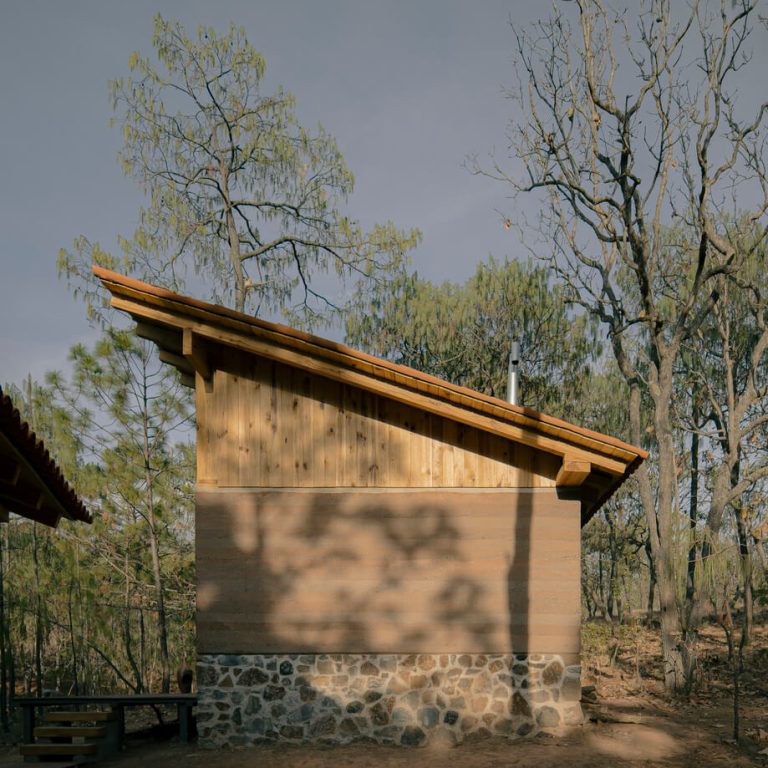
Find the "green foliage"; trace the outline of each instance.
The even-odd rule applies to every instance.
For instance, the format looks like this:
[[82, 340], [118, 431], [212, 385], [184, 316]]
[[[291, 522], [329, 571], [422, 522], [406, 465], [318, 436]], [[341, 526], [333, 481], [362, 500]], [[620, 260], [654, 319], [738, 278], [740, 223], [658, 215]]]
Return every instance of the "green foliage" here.
[[[4, 529], [2, 551], [10, 661], [21, 684], [33, 689], [37, 627], [42, 631], [42, 686], [68, 693], [76, 691], [160, 689], [164, 676], [158, 599], [164, 603], [166, 641], [172, 661], [192, 653], [194, 633], [194, 590], [193, 517], [194, 449], [184, 440], [189, 422], [189, 402], [172, 372], [150, 355], [149, 343], [137, 341], [132, 335], [111, 330], [91, 350], [79, 345], [72, 349], [73, 374], [70, 380], [51, 373], [45, 386], [30, 382], [24, 389], [8, 388], [25, 419], [29, 420], [95, 517], [92, 527], [63, 520], [56, 531], [15, 518]], [[154, 572], [153, 547], [158, 555], [159, 573]]]
[[600, 348], [592, 327], [585, 316], [575, 316], [568, 310], [562, 289], [550, 284], [543, 268], [508, 260], [501, 262], [492, 260], [479, 265], [474, 275], [464, 284], [444, 283], [438, 286], [414, 274], [401, 277], [396, 284], [379, 290], [368, 305], [362, 304], [347, 318], [347, 341], [372, 353], [490, 395], [505, 398], [511, 337], [519, 339], [522, 355], [520, 373], [522, 402], [529, 407], [578, 420], [574, 404], [589, 392], [592, 382], [592, 368]]
[[[174, 439], [190, 420], [188, 395], [182, 390], [174, 371], [156, 360], [150, 342], [138, 340], [133, 334], [111, 330], [105, 334], [92, 351], [76, 345], [71, 352], [74, 369], [72, 387], [59, 389], [62, 396], [74, 410], [81, 409], [90, 415], [89, 431], [105, 480], [98, 489], [102, 521], [109, 527], [113, 569], [106, 583], [111, 584], [115, 599], [121, 592], [125, 611], [151, 611], [158, 635], [158, 650], [164, 689], [169, 685], [168, 617], [166, 605], [168, 554], [191, 559], [190, 543], [173, 536], [172, 526], [178, 521], [182, 507], [191, 503], [192, 474], [187, 455], [174, 445]], [[123, 626], [124, 651], [132, 669], [137, 691], [146, 687], [148, 671], [141, 668], [139, 652], [134, 648], [130, 624]], [[190, 606], [178, 605], [186, 621]], [[173, 571], [176, 583], [180, 574], [189, 568]], [[181, 593], [190, 599], [189, 585]]]
[[[318, 275], [331, 271], [340, 279], [369, 285], [397, 271], [420, 236], [417, 231], [402, 232], [389, 223], [375, 226], [368, 232], [340, 210], [355, 184], [334, 139], [319, 126], [313, 132], [297, 123], [292, 94], [281, 89], [263, 94], [264, 59], [247, 41], [244, 29], [231, 24], [225, 35], [202, 26], [190, 37], [180, 23], [155, 16], [153, 42], [155, 61], [136, 52], [129, 59], [130, 75], [111, 82], [110, 88], [117, 119], [122, 129], [123, 143], [120, 159], [125, 174], [141, 183], [150, 204], [140, 212], [140, 225], [132, 237], [119, 241], [124, 255], [119, 261], [83, 237], [75, 241], [75, 252], [60, 252], [59, 267], [82, 292], [90, 260], [112, 267], [119, 262], [128, 272], [173, 289], [181, 289], [190, 272], [203, 277], [214, 301], [257, 312], [277, 310], [299, 322], [338, 305], [315, 285]], [[91, 307], [99, 307], [94, 294], [85, 288]]]

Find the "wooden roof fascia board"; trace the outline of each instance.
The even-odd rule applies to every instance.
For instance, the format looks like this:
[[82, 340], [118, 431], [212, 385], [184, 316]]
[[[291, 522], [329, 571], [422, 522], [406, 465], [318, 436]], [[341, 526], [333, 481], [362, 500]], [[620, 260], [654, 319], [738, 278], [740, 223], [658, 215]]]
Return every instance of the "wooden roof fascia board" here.
[[332, 358], [346, 367], [367, 370], [380, 378], [396, 380], [400, 378], [407, 380], [409, 386], [426, 391], [429, 384], [437, 387], [441, 398], [460, 402], [504, 420], [517, 422], [539, 432], [551, 434], [574, 443], [584, 445], [597, 452], [631, 463], [636, 457], [647, 458], [647, 452], [619, 440], [528, 409], [510, 405], [484, 394], [442, 381], [426, 374], [372, 356], [337, 343], [277, 324], [246, 316], [238, 312], [177, 294], [95, 266], [93, 271], [114, 295], [137, 299], [141, 305], [149, 304], [174, 311], [179, 315], [194, 317], [215, 325], [232, 327], [247, 336], [260, 335], [282, 345], [304, 350], [309, 354]]
[[572, 460], [589, 463], [613, 475], [620, 476], [625, 471], [626, 463], [579, 446], [566, 445], [561, 439], [545, 434], [539, 434], [513, 422], [503, 421], [485, 413], [474, 411], [403, 386], [394, 381], [390, 381], [339, 365], [324, 359], [253, 336], [235, 333], [195, 321], [187, 323], [176, 315], [159, 308], [149, 308], [135, 301], [113, 296], [112, 305], [117, 309], [125, 311], [135, 317], [143, 317], [158, 322], [184, 328], [202, 338], [322, 375], [328, 378], [379, 394], [389, 398], [517, 442], [560, 456], [568, 455]]

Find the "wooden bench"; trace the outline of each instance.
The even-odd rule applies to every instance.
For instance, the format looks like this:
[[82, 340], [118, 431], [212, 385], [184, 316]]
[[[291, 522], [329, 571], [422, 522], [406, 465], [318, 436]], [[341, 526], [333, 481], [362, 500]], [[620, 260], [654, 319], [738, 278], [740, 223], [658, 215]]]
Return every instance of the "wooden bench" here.
[[36, 711], [52, 707], [76, 708], [94, 706], [107, 706], [116, 715], [118, 747], [122, 742], [125, 730], [124, 712], [126, 707], [139, 706], [158, 706], [163, 705], [176, 706], [178, 715], [179, 731], [179, 739], [181, 743], [188, 743], [192, 735], [193, 709], [197, 704], [197, 695], [192, 693], [186, 694], [152, 694], [38, 697], [13, 697], [11, 704], [22, 708], [23, 720], [23, 741], [28, 744], [32, 742], [34, 735]]

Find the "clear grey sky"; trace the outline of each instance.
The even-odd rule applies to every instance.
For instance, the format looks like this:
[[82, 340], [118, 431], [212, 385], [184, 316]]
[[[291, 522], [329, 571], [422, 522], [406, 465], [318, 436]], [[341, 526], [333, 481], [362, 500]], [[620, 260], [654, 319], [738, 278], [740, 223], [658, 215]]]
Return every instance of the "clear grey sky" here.
[[153, 13], [179, 19], [190, 29], [203, 22], [224, 30], [230, 19], [245, 26], [249, 39], [266, 57], [268, 85], [281, 84], [295, 94], [300, 119], [311, 126], [320, 121], [335, 137], [358, 182], [348, 210], [365, 224], [392, 219], [400, 227], [418, 226], [425, 237], [413, 260], [420, 273], [436, 280], [466, 278], [480, 259], [513, 255], [518, 247], [493, 210], [505, 206], [505, 189], [493, 182], [470, 175], [461, 165], [467, 153], [505, 152], [505, 124], [512, 106], [502, 95], [502, 85], [512, 82], [510, 16], [521, 22], [548, 6], [516, 0], [485, 0], [480, 4], [453, 0], [387, 0], [232, 0], [209, 2], [182, 0], [70, 0], [66, 1], [0, 0], [0, 260], [0, 381], [18, 381], [28, 372], [41, 379], [46, 370], [66, 368], [67, 351], [74, 342], [93, 340], [82, 305], [75, 303], [56, 271], [56, 252], [82, 233], [112, 249], [117, 234], [131, 235], [142, 198], [136, 185], [122, 176], [116, 161], [120, 131], [109, 126], [108, 80], [126, 73], [128, 56], [134, 49], [150, 54]]

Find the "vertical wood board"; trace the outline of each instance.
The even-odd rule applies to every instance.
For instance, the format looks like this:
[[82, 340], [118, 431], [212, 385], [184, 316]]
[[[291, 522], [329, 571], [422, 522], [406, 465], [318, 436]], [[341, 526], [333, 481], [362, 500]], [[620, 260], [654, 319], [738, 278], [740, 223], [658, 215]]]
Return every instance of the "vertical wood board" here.
[[235, 353], [219, 354], [211, 393], [201, 386], [196, 387], [198, 443], [198, 480], [201, 484], [234, 487], [554, 487], [559, 459], [552, 455], [415, 408], [272, 361]]

